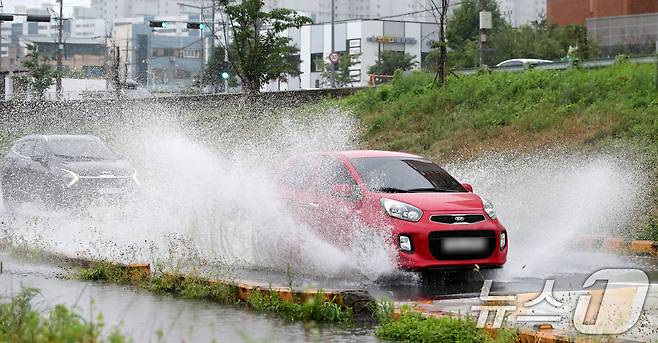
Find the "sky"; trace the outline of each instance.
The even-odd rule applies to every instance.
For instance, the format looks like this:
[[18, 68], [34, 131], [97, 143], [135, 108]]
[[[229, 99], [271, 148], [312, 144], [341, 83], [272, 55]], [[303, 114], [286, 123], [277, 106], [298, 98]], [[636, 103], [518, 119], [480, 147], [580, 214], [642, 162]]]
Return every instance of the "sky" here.
[[[42, 0], [0, 0], [4, 6], [3, 11], [6, 13], [14, 13], [14, 6], [21, 5], [28, 7], [40, 8], [43, 3], [48, 3], [52, 5], [53, 9], [60, 7], [54, 0], [50, 1]], [[89, 0], [64, 0], [64, 6], [65, 12], [68, 16], [72, 11], [72, 6], [82, 6], [89, 5]]]

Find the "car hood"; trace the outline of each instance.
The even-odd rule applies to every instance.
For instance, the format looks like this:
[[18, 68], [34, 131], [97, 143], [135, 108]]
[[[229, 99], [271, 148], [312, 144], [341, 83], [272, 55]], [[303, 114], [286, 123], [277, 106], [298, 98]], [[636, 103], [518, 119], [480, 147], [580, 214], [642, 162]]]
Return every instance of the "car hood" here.
[[133, 174], [134, 170], [128, 161], [121, 160], [104, 160], [102, 161], [64, 161], [60, 162], [60, 167], [69, 170], [81, 176], [130, 176]]
[[432, 211], [451, 212], [458, 211], [468, 213], [478, 212], [479, 213], [483, 211], [483, 206], [481, 198], [477, 195], [473, 193], [381, 193], [380, 197], [401, 201], [414, 206], [424, 211]]

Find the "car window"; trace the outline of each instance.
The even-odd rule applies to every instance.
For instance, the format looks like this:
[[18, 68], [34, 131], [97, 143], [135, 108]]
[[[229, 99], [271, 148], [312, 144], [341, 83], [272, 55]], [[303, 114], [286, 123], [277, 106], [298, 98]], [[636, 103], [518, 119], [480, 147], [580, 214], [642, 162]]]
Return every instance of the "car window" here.
[[357, 191], [357, 184], [348, 170], [342, 162], [330, 156], [325, 156], [321, 161], [318, 170], [315, 186], [315, 190], [320, 193], [325, 194], [332, 195], [333, 187], [340, 184], [346, 184], [350, 186], [353, 191]]
[[34, 147], [34, 140], [30, 139], [29, 140], [25, 140], [21, 146], [20, 145], [20, 150], [17, 152], [20, 154], [27, 157], [31, 157]]
[[523, 62], [517, 61], [508, 61], [510, 62], [506, 62], [500, 65], [500, 67], [509, 67], [522, 66], [524, 65]]
[[402, 158], [383, 157], [381, 158], [361, 158], [350, 160], [366, 184], [369, 190], [377, 192], [394, 193], [417, 192], [466, 192], [462, 185], [444, 170], [440, 167], [432, 162], [423, 160]]
[[33, 155], [38, 156], [42, 156], [46, 155], [46, 145], [44, 141], [40, 139], [36, 141], [33, 153]]
[[288, 162], [287, 166], [281, 175], [279, 181], [282, 184], [291, 188], [304, 189], [308, 190], [312, 185], [315, 169], [317, 159], [310, 156], [305, 156], [294, 159]]
[[77, 160], [110, 160], [118, 158], [101, 140], [79, 137], [66, 137], [64, 138], [53, 138], [49, 139], [49, 148], [54, 156]]

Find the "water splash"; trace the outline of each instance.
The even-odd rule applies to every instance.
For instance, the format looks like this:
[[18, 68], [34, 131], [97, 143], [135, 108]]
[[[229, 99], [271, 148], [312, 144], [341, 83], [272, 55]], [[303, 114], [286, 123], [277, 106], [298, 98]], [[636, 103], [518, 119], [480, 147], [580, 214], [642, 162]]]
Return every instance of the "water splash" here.
[[507, 264], [502, 275], [508, 277], [549, 277], [557, 274], [574, 273], [627, 264], [623, 258], [610, 254], [595, 254], [574, 250], [574, 239], [593, 236], [597, 237], [618, 236], [627, 228], [639, 229], [647, 201], [650, 179], [646, 166], [635, 156], [615, 152], [581, 153], [565, 151], [547, 151], [531, 155], [492, 154], [473, 161], [448, 165], [449, 171], [463, 180], [474, 184], [475, 192], [492, 201], [502, 222], [510, 232], [510, 250]]

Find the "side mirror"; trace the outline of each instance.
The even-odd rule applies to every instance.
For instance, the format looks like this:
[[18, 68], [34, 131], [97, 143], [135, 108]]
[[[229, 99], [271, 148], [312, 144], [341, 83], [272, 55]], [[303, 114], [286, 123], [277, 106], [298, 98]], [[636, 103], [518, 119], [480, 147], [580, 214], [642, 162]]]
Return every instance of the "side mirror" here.
[[473, 192], [473, 188], [471, 184], [463, 182], [461, 184], [467, 191], [472, 193]]
[[351, 186], [347, 184], [337, 184], [332, 186], [331, 191], [332, 191], [332, 195], [339, 197], [346, 198], [350, 198], [353, 196], [354, 192]]

